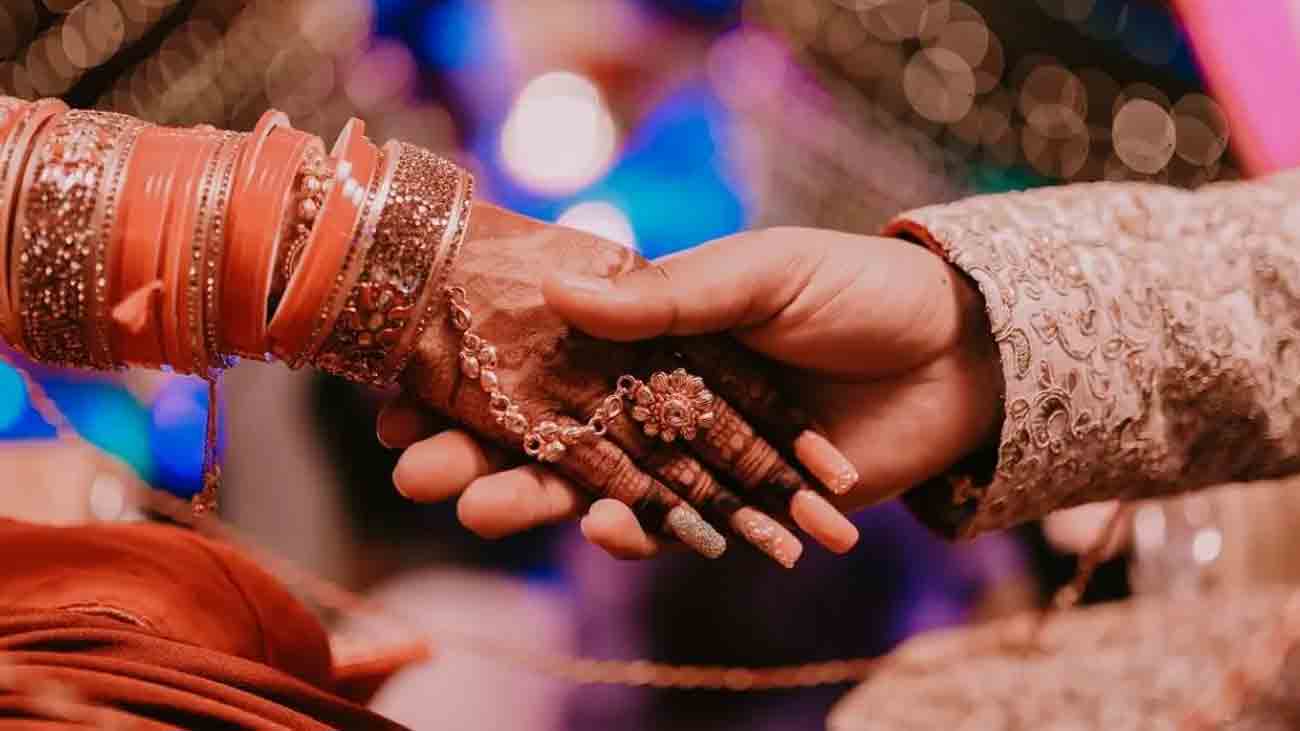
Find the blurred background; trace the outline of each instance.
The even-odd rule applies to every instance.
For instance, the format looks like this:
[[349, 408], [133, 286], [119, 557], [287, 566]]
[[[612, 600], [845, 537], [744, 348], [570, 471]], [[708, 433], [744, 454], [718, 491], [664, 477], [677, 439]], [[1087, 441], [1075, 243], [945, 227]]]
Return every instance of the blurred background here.
[[[898, 211], [969, 195], [1080, 181], [1144, 180], [1191, 188], [1298, 161], [1260, 118], [1284, 118], [1286, 73], [1273, 66], [1271, 87], [1247, 84], [1295, 49], [1294, 27], [1264, 18], [1265, 7], [1286, 14], [1289, 0], [1262, 0], [1229, 16], [1192, 1], [1181, 16], [1166, 3], [1140, 0], [7, 0], [0, 7], [0, 92], [23, 97], [61, 96], [74, 105], [126, 112], [160, 123], [249, 129], [269, 106], [330, 141], [351, 116], [364, 118], [371, 139], [403, 138], [455, 158], [477, 171], [484, 197], [526, 214], [597, 233], [656, 257], [746, 228], [782, 224], [872, 233]], [[619, 564], [584, 546], [567, 526], [489, 544], [458, 527], [452, 505], [416, 508], [395, 495], [390, 476], [396, 455], [377, 444], [372, 424], [383, 395], [275, 365], [241, 364], [224, 377], [222, 444], [226, 473], [222, 514], [265, 546], [349, 586], [379, 595], [426, 627], [473, 633], [548, 651], [693, 663], [769, 665], [884, 652], [912, 633], [1038, 605], [1071, 576], [1076, 561], [1035, 526], [956, 548], [931, 538], [896, 504], [860, 514], [864, 542], [842, 560], [811, 550], [798, 571], [786, 574], [738, 551], [720, 566], [677, 556], [644, 565]], [[34, 373], [86, 437], [117, 460], [49, 448], [51, 429], [29, 407], [18, 372], [0, 364], [0, 513], [50, 521], [139, 519], [122, 486], [136, 480], [184, 497], [199, 489], [207, 395], [203, 381], [146, 372], [107, 377], [55, 371], [14, 360]], [[841, 688], [752, 695], [569, 687], [451, 650], [435, 664], [405, 672], [378, 698], [379, 709], [416, 728], [819, 728]], [[1122, 597], [1131, 590], [1125, 557], [1104, 564], [1087, 600]], [[1216, 562], [1225, 542], [1205, 539], [1177, 559], [1192, 566]], [[1187, 520], [1190, 542], [1215, 525], [1203, 509]]]

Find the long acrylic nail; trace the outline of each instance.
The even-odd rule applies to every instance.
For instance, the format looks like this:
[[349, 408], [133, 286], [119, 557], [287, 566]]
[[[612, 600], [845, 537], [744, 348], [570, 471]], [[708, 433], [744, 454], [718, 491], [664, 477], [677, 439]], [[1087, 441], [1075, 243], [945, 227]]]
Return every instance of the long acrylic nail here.
[[731, 518], [732, 528], [751, 544], [786, 568], [793, 568], [802, 555], [803, 547], [798, 538], [781, 524], [762, 512], [750, 507], [745, 507], [736, 511]]
[[686, 545], [706, 558], [715, 559], [723, 555], [727, 547], [726, 539], [695, 510], [686, 504], [679, 504], [671, 509], [665, 519], [665, 524], [669, 531]]
[[791, 515], [797, 525], [829, 550], [838, 554], [847, 553], [859, 540], [859, 532], [852, 522], [826, 499], [814, 491], [805, 489], [796, 493], [790, 503]]
[[822, 435], [810, 430], [800, 435], [794, 442], [795, 455], [799, 460], [828, 490], [837, 495], [842, 495], [850, 491], [860, 480], [858, 472], [844, 454]]

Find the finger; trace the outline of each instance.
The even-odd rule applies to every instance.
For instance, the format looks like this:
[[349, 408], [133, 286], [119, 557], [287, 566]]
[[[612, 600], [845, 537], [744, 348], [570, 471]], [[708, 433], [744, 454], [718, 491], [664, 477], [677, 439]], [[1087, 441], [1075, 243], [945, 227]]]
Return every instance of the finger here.
[[649, 558], [658, 554], [661, 547], [658, 541], [646, 533], [630, 508], [617, 500], [603, 499], [595, 502], [581, 521], [580, 527], [584, 537], [616, 558], [627, 560]]
[[465, 527], [484, 538], [495, 539], [544, 525], [573, 519], [579, 516], [588, 502], [585, 493], [564, 478], [537, 464], [530, 464], [518, 468], [485, 476], [475, 480], [466, 488], [457, 505], [458, 518]]
[[796, 524], [830, 550], [840, 553], [850, 550], [860, 537], [854, 524], [812, 487], [803, 476], [783, 458], [771, 444], [756, 434], [753, 428], [725, 401], [716, 397], [711, 407], [716, 417], [713, 426], [701, 432], [689, 445], [702, 462], [728, 477], [729, 483], [744, 489], [741, 496], [778, 510], [788, 511]]
[[[1050, 543], [1059, 550], [1081, 555], [1093, 548], [1105, 531], [1121, 503], [1113, 500], [1099, 503], [1087, 504], [1049, 514], [1043, 521], [1044, 533]], [[1108, 559], [1119, 553], [1125, 546], [1127, 534], [1119, 530], [1110, 543], [1101, 550], [1103, 558]]]
[[377, 418], [376, 429], [377, 436], [382, 445], [391, 449], [404, 448], [435, 433], [441, 422], [427, 407], [403, 398], [399, 398], [383, 406]]
[[648, 436], [630, 419], [623, 415], [609, 423], [608, 438], [621, 446], [640, 465], [711, 520], [728, 526], [750, 544], [787, 568], [793, 568], [802, 554], [803, 544], [782, 524], [768, 515], [746, 504], [731, 490], [721, 484], [708, 469], [683, 448]]
[[485, 446], [466, 432], [458, 430], [448, 430], [413, 444], [401, 455], [393, 473], [393, 481], [397, 490], [407, 498], [417, 502], [435, 502], [449, 499], [463, 492], [473, 481], [504, 469], [509, 461], [497, 448]]
[[[630, 507], [647, 530], [664, 531], [674, 536], [703, 556], [716, 559], [726, 550], [726, 540], [697, 511], [659, 481], [639, 468], [622, 448], [610, 440], [599, 437], [588, 437], [567, 445], [559, 459], [548, 466], [588, 489], [598, 497], [615, 499]], [[580, 424], [571, 418], [560, 417], [553, 420], [562, 428], [576, 427]]]
[[691, 372], [703, 378], [713, 391], [726, 400], [775, 443], [789, 446], [812, 425], [808, 412], [788, 402], [783, 396], [774, 371], [774, 364], [730, 338], [713, 336], [675, 339], [674, 344]]
[[[621, 341], [640, 340], [669, 335], [689, 335], [717, 332], [758, 324], [776, 315], [797, 295], [800, 285], [820, 257], [808, 247], [776, 246], [762, 239], [772, 233], [760, 232], [729, 237], [696, 248], [626, 274], [613, 281], [560, 273], [547, 278], [542, 287], [548, 305], [571, 324], [598, 338]], [[725, 286], [720, 286], [719, 273], [726, 273]]]
[[679, 340], [682, 356], [694, 373], [702, 377], [717, 394], [731, 404], [785, 455], [794, 457], [824, 486], [837, 496], [847, 493], [859, 482], [860, 476], [846, 456], [826, 438], [813, 429], [807, 411], [789, 403], [778, 387], [771, 363], [737, 343], [721, 337], [698, 337]]

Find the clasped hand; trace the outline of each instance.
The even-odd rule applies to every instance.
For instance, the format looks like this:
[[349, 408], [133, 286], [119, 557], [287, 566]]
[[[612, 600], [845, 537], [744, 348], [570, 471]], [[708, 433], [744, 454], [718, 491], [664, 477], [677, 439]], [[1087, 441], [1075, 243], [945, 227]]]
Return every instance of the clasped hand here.
[[[620, 558], [650, 558], [665, 546], [664, 513], [679, 502], [693, 507], [734, 545], [738, 536], [790, 567], [803, 551], [791, 523], [836, 553], [850, 550], [858, 536], [842, 513], [889, 498], [940, 472], [996, 437], [1002, 381], [998, 356], [977, 289], [939, 256], [909, 241], [782, 227], [725, 238], [650, 265], [617, 244], [480, 205], [454, 280], [468, 292], [481, 336], [498, 347], [501, 388], [532, 414], [565, 424], [585, 422], [624, 374], [643, 379], [681, 367], [702, 379], [715, 398], [716, 423], [692, 440], [669, 443], [647, 435], [633, 419], [614, 419], [605, 435], [571, 449], [561, 461], [544, 464], [522, 457], [518, 439], [494, 420], [482, 390], [467, 387], [447, 327], [430, 328], [405, 379], [406, 395], [382, 411], [377, 429], [384, 444], [405, 449], [393, 478], [403, 495], [420, 503], [457, 498], [462, 524], [486, 538], [500, 537], [548, 523], [578, 518], [588, 540]], [[456, 428], [440, 429], [428, 406], [454, 419]]]

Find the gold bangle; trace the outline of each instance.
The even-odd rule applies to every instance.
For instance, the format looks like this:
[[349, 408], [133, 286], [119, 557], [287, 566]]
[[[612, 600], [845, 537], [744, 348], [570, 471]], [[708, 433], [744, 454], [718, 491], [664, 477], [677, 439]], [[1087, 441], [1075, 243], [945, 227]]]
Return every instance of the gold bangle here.
[[35, 102], [17, 112], [20, 118], [10, 123], [10, 130], [0, 150], [0, 250], [4, 255], [0, 261], [8, 270], [0, 273], [3, 283], [0, 287], [0, 296], [5, 300], [0, 307], [5, 314], [0, 323], [5, 338], [10, 345], [25, 352], [30, 352], [25, 344], [18, 292], [19, 269], [17, 265], [18, 233], [21, 218], [17, 209], [25, 164], [30, 155], [33, 141], [52, 117], [69, 110], [61, 100], [46, 100]]
[[[110, 160], [124, 131], [145, 123], [128, 116], [102, 112], [74, 111], [64, 114], [42, 138], [26, 174], [19, 203], [21, 253], [18, 258], [18, 296], [27, 345], [33, 357], [48, 364], [83, 368], [97, 366], [98, 356], [91, 351], [95, 328], [90, 327], [87, 304], [107, 288], [103, 259], [107, 227], [95, 225], [103, 220], [106, 201], [100, 190]], [[93, 346], [102, 354], [105, 346]]]
[[381, 212], [371, 240], [365, 249], [362, 269], [316, 361], [325, 370], [352, 380], [382, 387], [392, 384], [405, 366], [416, 339], [430, 321], [433, 303], [440, 300], [440, 288], [432, 285], [435, 280], [445, 280], [463, 235], [465, 202], [473, 187], [467, 172], [429, 151], [405, 143], [391, 142], [383, 149], [395, 162], [390, 184], [377, 205]]

